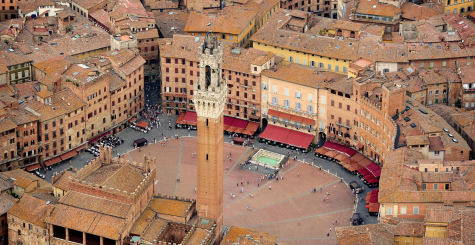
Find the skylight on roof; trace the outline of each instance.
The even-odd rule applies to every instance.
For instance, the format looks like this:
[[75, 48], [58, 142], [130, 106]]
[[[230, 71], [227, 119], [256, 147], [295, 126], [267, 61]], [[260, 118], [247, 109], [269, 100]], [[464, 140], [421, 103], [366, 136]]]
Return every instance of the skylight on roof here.
[[74, 76], [78, 75], [80, 73], [78, 72], [74, 72], [73, 75]]

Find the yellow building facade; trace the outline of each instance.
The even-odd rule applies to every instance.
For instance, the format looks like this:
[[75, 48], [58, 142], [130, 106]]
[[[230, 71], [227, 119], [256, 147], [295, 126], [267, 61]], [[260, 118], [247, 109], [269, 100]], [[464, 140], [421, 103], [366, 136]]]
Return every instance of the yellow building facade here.
[[473, 11], [474, 5], [474, 1], [464, 0], [445, 0], [444, 12], [449, 14], [452, 13], [462, 14], [466, 16], [471, 12]]
[[292, 63], [304, 65], [324, 70], [346, 75], [348, 74], [349, 62], [351, 61], [348, 59], [341, 59], [333, 57], [321, 56], [317, 54], [313, 54], [310, 52], [304, 52], [281, 47], [266, 44], [258, 42], [253, 42], [253, 47], [260, 50], [272, 52], [279, 56], [284, 58], [283, 65], [286, 65]]

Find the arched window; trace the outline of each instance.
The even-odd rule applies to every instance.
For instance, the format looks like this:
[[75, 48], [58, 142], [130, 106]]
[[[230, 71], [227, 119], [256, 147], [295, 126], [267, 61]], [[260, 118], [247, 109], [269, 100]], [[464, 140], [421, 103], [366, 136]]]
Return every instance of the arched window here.
[[206, 66], [205, 69], [205, 89], [208, 89], [208, 86], [211, 85], [211, 70], [210, 66]]
[[326, 104], [326, 98], [327, 97], [323, 96], [321, 98], [321, 104]]
[[460, 10], [460, 13], [464, 13], [465, 12], [465, 8], [462, 7]]
[[472, 11], [472, 7], [470, 6], [467, 7], [467, 12], [471, 12]]
[[352, 31], [350, 33], [350, 38], [355, 38], [355, 33], [356, 32]]
[[342, 35], [342, 31], [343, 30], [339, 29], [337, 31], [337, 36], [341, 37]]

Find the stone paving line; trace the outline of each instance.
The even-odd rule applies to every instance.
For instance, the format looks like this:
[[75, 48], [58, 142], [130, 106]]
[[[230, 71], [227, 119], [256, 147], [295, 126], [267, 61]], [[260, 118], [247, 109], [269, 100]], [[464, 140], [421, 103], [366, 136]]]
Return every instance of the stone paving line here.
[[239, 162], [240, 164], [243, 157], [244, 157], [249, 150], [253, 150], [249, 148], [247, 149], [246, 149], [236, 162], [228, 171], [225, 175], [223, 179], [227, 179], [226, 178], [234, 169], [238, 164], [239, 166]]
[[177, 179], [176, 183], [175, 188], [174, 196], [176, 196], [177, 189], [178, 187], [178, 183], [180, 171], [181, 162], [183, 150], [184, 141], [182, 137], [180, 140], [181, 140], [180, 145], [180, 151], [179, 151], [180, 153], [178, 161], [178, 166], [177, 175], [176, 179]]

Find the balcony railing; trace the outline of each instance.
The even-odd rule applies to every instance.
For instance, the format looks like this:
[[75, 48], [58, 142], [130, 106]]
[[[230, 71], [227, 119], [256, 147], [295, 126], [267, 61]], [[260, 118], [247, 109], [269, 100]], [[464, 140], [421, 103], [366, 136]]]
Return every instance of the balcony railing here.
[[294, 123], [281, 121], [277, 119], [278, 120], [273, 119], [271, 115], [270, 117], [266, 115], [265, 114], [263, 117], [268, 119], [270, 121], [275, 123], [279, 123], [285, 125], [285, 126], [289, 126], [293, 127], [297, 129], [303, 129], [311, 131], [317, 131], [317, 129], [313, 128], [309, 128], [305, 126], [299, 125]]
[[187, 101], [185, 100], [180, 101], [178, 100], [163, 100], [163, 102], [170, 103], [187, 103]]
[[343, 124], [335, 122], [336, 125], [339, 126], [344, 127], [350, 129], [351, 129], [351, 126], [350, 126]]
[[311, 113], [299, 110], [292, 109], [290, 108], [277, 105], [267, 102], [268, 106], [271, 107], [281, 110], [284, 110], [284, 112], [291, 112], [296, 113], [303, 116], [317, 116], [317, 113]]

